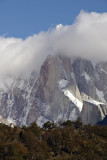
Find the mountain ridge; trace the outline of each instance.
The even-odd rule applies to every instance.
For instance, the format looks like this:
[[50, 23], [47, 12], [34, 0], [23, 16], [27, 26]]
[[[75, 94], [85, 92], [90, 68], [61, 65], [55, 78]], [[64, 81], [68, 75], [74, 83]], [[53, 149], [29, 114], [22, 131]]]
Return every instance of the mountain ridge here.
[[83, 124], [95, 124], [99, 121], [104, 119], [104, 118], [107, 113], [107, 93], [106, 95], [107, 87], [107, 62], [102, 62], [96, 65], [90, 61], [79, 58], [75, 58], [72, 62], [70, 58], [62, 56], [48, 56], [47, 58], [41, 67], [39, 76], [34, 71], [28, 79], [23, 79], [25, 78], [19, 76], [13, 79], [11, 85], [6, 88], [7, 90], [0, 89], [0, 116], [4, 119], [8, 121], [12, 122], [18, 125], [30, 125], [35, 120], [40, 126], [47, 121], [65, 121], [69, 119], [74, 121], [80, 117]]

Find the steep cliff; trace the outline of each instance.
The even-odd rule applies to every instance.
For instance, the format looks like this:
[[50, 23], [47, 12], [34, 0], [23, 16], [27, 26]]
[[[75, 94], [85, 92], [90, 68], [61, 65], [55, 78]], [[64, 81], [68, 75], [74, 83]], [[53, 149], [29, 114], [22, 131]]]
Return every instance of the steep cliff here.
[[1, 119], [14, 123], [18, 125], [28, 125], [34, 121], [41, 125], [48, 120], [57, 122], [62, 121], [66, 121], [67, 119], [75, 121], [79, 116], [84, 124], [90, 123], [91, 124], [96, 124], [98, 121], [103, 120], [107, 112], [107, 63], [102, 62], [98, 64], [96, 64], [90, 61], [84, 60], [80, 58], [73, 60], [69, 58], [60, 56], [48, 56], [46, 60], [41, 67], [39, 76], [34, 72], [26, 78], [22, 76], [10, 77], [12, 76], [1, 77], [0, 94], [0, 113]]

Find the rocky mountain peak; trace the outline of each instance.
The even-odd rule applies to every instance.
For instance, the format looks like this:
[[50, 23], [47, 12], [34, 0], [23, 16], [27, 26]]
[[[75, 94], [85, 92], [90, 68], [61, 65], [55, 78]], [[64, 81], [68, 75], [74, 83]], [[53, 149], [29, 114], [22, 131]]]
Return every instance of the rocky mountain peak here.
[[75, 121], [79, 116], [84, 124], [91, 123], [89, 124], [94, 124], [103, 119], [107, 113], [107, 102], [106, 104], [107, 96], [107, 86], [106, 82], [107, 78], [106, 70], [107, 63], [104, 63], [93, 65], [93, 62], [79, 58], [77, 58], [72, 62], [70, 58], [62, 56], [48, 56], [47, 58], [41, 67], [38, 78], [34, 71], [27, 80], [22, 78], [18, 78], [14, 79], [9, 90], [0, 90], [0, 114], [3, 118], [7, 120], [9, 119], [19, 125], [28, 125], [34, 121], [41, 125], [48, 120], [57, 122], [60, 121], [66, 121], [67, 119]]

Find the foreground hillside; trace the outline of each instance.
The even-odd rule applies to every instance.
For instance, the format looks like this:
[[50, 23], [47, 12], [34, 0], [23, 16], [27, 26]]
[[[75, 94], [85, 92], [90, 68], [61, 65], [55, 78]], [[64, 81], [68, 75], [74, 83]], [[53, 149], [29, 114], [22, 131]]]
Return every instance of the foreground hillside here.
[[81, 122], [78, 120], [75, 122], [67, 121], [59, 125], [57, 125], [51, 122], [48, 122], [43, 125], [43, 128], [38, 127], [36, 123], [35, 122], [33, 123], [28, 127], [23, 126], [22, 128], [16, 127], [16, 125], [13, 129], [11, 126], [3, 125], [5, 124], [0, 124], [0, 160], [91, 160], [89, 159], [98, 160], [106, 160], [107, 158], [107, 126], [96, 126], [98, 125], [93, 126], [87, 125], [83, 126]]

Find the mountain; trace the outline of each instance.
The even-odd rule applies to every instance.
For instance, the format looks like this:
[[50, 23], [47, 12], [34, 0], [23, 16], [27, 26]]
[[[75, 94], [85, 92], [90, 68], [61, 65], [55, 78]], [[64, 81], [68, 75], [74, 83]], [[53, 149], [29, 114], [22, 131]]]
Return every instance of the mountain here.
[[103, 62], [97, 63], [79, 58], [69, 58], [61, 56], [48, 56], [47, 58], [41, 67], [39, 75], [35, 72], [30, 75], [25, 77], [21, 75], [18, 75], [13, 77], [9, 75], [3, 76], [1, 77], [0, 82], [0, 121], [6, 121], [6, 123], [14, 123], [18, 125], [29, 125], [35, 120], [40, 126], [47, 121], [56, 121], [54, 122], [66, 121], [67, 119], [75, 121], [79, 116], [84, 124], [95, 124], [99, 121], [104, 119], [104, 118], [107, 113], [107, 62]]
[[106, 117], [101, 121], [96, 124], [100, 125], [107, 125], [107, 114]]

